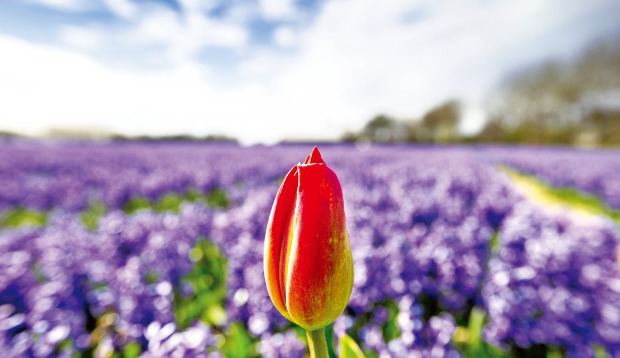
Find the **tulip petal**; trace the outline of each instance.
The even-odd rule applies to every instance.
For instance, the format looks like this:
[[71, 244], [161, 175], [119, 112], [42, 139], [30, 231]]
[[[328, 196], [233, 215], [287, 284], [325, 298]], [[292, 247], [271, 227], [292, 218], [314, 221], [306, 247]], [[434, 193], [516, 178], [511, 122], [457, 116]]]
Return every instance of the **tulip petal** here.
[[310, 156], [307, 157], [305, 162], [303, 163], [306, 164], [311, 164], [316, 163], [316, 164], [320, 163], [324, 164], [324, 162], [317, 147], [315, 146]]
[[287, 253], [289, 250], [290, 227], [292, 222], [296, 199], [298, 179], [297, 178], [297, 166], [295, 166], [287, 174], [280, 187], [273, 204], [268, 224], [264, 250], [264, 271], [268, 292], [276, 308], [282, 314], [288, 319], [290, 318], [286, 308], [284, 288], [286, 283], [280, 280], [285, 278], [286, 271], [282, 270], [283, 262], [286, 266]]

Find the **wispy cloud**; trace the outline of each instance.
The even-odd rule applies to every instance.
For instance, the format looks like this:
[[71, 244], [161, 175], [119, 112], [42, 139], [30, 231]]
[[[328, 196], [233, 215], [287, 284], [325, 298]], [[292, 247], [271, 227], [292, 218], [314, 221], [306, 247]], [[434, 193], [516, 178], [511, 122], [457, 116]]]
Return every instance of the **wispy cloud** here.
[[136, 15], [138, 11], [138, 7], [130, 0], [103, 0], [108, 9], [116, 15], [123, 18], [127, 19], [131, 19]]
[[234, 24], [208, 18], [200, 14], [194, 13], [188, 13], [182, 19], [170, 12], [163, 11], [153, 13], [141, 21], [138, 27], [130, 31], [129, 39], [139, 44], [156, 44], [164, 46], [166, 56], [173, 61], [185, 61], [197, 55], [200, 50], [210, 46], [219, 46], [234, 49], [241, 49], [247, 44], [248, 34], [244, 27]]
[[264, 16], [269, 19], [285, 19], [294, 15], [295, 11], [295, 5], [293, 0], [259, 0], [261, 10]]
[[59, 37], [60, 42], [74, 48], [89, 51], [95, 51], [101, 49], [105, 42], [105, 37], [101, 31], [78, 26], [68, 25], [60, 28]]
[[81, 0], [27, 0], [25, 1], [53, 8], [66, 11], [78, 12], [91, 10], [96, 7], [97, 1]]

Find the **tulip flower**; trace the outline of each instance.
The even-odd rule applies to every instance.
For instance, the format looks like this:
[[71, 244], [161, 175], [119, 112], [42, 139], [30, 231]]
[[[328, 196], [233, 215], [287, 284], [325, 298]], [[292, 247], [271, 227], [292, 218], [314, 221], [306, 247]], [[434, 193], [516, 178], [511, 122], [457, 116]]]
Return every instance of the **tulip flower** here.
[[325, 344], [324, 327], [334, 321], [344, 310], [349, 300], [353, 284], [353, 265], [345, 218], [342, 190], [337, 175], [325, 164], [316, 146], [303, 164], [298, 164], [289, 171], [279, 189], [272, 208], [267, 228], [264, 253], [264, 264], [265, 278], [270, 297], [278, 311], [288, 319], [307, 330], [312, 357], [321, 356], [327, 353]]

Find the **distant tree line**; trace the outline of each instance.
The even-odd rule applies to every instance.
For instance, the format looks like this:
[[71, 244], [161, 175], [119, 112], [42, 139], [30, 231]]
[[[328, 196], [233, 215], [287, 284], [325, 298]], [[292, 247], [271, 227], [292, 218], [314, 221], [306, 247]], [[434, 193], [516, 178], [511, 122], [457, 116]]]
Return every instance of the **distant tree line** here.
[[384, 114], [378, 115], [371, 119], [360, 132], [348, 132], [343, 135], [342, 140], [346, 142], [355, 142], [362, 141], [388, 143], [417, 142], [428, 143], [439, 143], [454, 142], [463, 140], [459, 134], [460, 114], [460, 105], [458, 101], [453, 100], [442, 104], [431, 110], [427, 113], [419, 120], [400, 120]]
[[111, 140], [119, 142], [128, 141], [140, 141], [144, 142], [153, 141], [180, 142], [207, 142], [230, 143], [239, 143], [236, 138], [224, 135], [217, 135], [195, 136], [187, 134], [166, 135], [156, 136], [145, 135], [135, 136], [127, 136], [119, 134], [115, 134], [110, 137]]
[[461, 106], [457, 100], [450, 100], [435, 107], [418, 119], [397, 119], [385, 114], [375, 116], [358, 132], [345, 133], [342, 139], [348, 141], [442, 143], [451, 142], [513, 143], [594, 146], [620, 146], [620, 43], [610, 44], [599, 44], [593, 47], [577, 60], [568, 64], [550, 63], [528, 69], [509, 77], [489, 99], [486, 123], [479, 133], [467, 136], [459, 131], [462, 119]]
[[[213, 134], [202, 136], [197, 136], [186, 134], [158, 135], [143, 135], [131, 136], [122, 134], [97, 131], [66, 129], [51, 129], [43, 137], [48, 139], [70, 141], [87, 141], [98, 140], [118, 142], [129, 142], [133, 141], [148, 142], [162, 141], [165, 142], [205, 142], [228, 143], [238, 143], [237, 139], [233, 137], [224, 135]], [[0, 140], [8, 141], [13, 140], [25, 140], [34, 138], [19, 133], [8, 131], [0, 131]]]

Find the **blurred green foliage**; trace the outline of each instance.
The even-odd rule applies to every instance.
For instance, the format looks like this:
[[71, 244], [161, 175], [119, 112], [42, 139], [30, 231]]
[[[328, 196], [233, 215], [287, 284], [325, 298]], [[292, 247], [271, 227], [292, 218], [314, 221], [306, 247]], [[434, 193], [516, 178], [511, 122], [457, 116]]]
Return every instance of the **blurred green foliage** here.
[[143, 210], [148, 209], [152, 207], [151, 203], [145, 198], [139, 197], [134, 197], [130, 199], [124, 204], [123, 209], [124, 213], [129, 215], [134, 213], [140, 210]]
[[42, 211], [38, 211], [30, 210], [22, 208], [18, 208], [11, 210], [7, 211], [3, 216], [0, 216], [0, 228], [6, 227], [7, 228], [30, 227], [38, 227], [45, 226], [47, 222], [47, 213]]
[[231, 358], [238, 358], [253, 357], [257, 356], [256, 347], [256, 339], [253, 339], [242, 324], [237, 322], [232, 324], [226, 333], [226, 337], [223, 344], [220, 349], [224, 357]]
[[[181, 329], [189, 327], [191, 323], [199, 319], [205, 324], [216, 327], [224, 325], [227, 319], [224, 307], [227, 289], [226, 285], [227, 269], [227, 260], [221, 253], [216, 245], [202, 238], [190, 252], [190, 258], [194, 263], [193, 270], [184, 278], [179, 287], [175, 287], [174, 294], [175, 317], [177, 321], [177, 326]], [[187, 285], [191, 287], [192, 294], [188, 295], [182, 288]]]
[[117, 353], [114, 355], [119, 357], [118, 358], [138, 358], [141, 352], [140, 346], [136, 343], [134, 342], [130, 342], [132, 343], [127, 344], [122, 351], [122, 353]]
[[501, 358], [506, 357], [511, 357], [511, 353], [502, 351], [499, 347], [494, 346], [486, 342], [482, 338], [482, 332], [488, 320], [485, 311], [478, 307], [474, 307], [469, 314], [469, 321], [467, 326], [458, 326], [453, 339], [458, 349], [465, 358], [486, 358], [497, 357]]
[[221, 188], [215, 188], [207, 193], [201, 193], [197, 190], [191, 189], [182, 194], [170, 193], [166, 194], [157, 200], [151, 201], [142, 197], [133, 197], [126, 202], [123, 207], [124, 214], [132, 214], [140, 210], [149, 209], [158, 212], [170, 212], [179, 213], [181, 206], [184, 202], [202, 202], [214, 209], [226, 209], [232, 204], [225, 190]]
[[[397, 318], [399, 311], [397, 303], [392, 299], [387, 299], [380, 302], [375, 302], [368, 311], [353, 315], [354, 321], [352, 327], [347, 330], [349, 338], [355, 341], [360, 341], [360, 330], [372, 322], [377, 312], [381, 310], [385, 310], [387, 314], [387, 319], [381, 326], [381, 330], [383, 334], [384, 341], [387, 343], [401, 335], [401, 332], [398, 325]], [[371, 358], [378, 357], [377, 352], [365, 351], [365, 356]]]
[[[123, 207], [124, 214], [132, 214], [141, 210], [152, 210], [156, 212], [170, 212], [179, 213], [182, 204], [186, 202], [202, 202], [214, 209], [226, 209], [231, 205], [231, 201], [225, 190], [221, 188], [216, 188], [204, 194], [192, 189], [183, 194], [167, 193], [158, 200], [152, 201], [142, 197], [133, 197], [126, 202]], [[45, 211], [39, 211], [22, 208], [14, 208], [0, 215], [0, 229], [4, 227], [8, 228], [29, 227], [41, 227], [46, 225], [48, 213]], [[103, 201], [94, 200], [90, 202], [89, 207], [80, 213], [82, 222], [87, 229], [93, 231], [97, 229], [99, 221], [109, 210]]]
[[90, 204], [88, 209], [81, 213], [81, 218], [83, 223], [86, 228], [91, 231], [95, 231], [98, 227], [100, 219], [106, 214], [108, 210], [105, 204], [98, 200], [93, 200]]
[[218, 208], [225, 209], [229, 207], [231, 203], [226, 193], [222, 188], [216, 188], [211, 191], [205, 196], [205, 201], [210, 207], [214, 208]]

